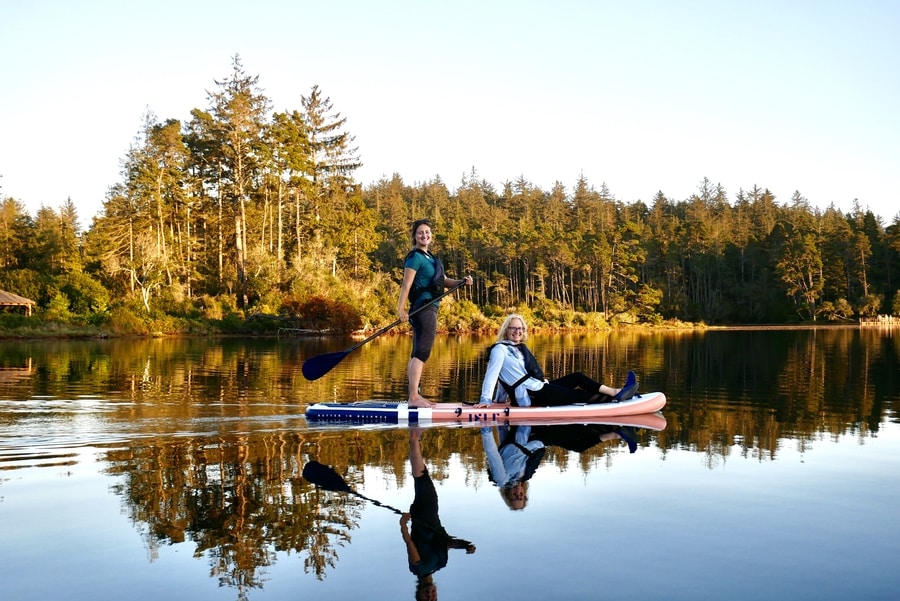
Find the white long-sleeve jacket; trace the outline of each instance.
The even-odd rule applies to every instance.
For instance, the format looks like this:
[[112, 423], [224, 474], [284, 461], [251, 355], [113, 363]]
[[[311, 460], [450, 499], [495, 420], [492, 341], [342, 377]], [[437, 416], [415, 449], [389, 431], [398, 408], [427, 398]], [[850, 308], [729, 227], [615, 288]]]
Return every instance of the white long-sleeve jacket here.
[[[500, 487], [510, 486], [523, 478], [528, 460], [528, 454], [523, 448], [533, 452], [545, 446], [540, 440], [529, 440], [531, 426], [520, 426], [515, 433], [515, 442], [522, 447], [510, 444], [500, 446], [494, 435], [493, 428], [485, 427], [481, 429], [482, 440], [492, 480]], [[497, 429], [502, 441], [507, 435], [507, 427], [502, 426]]]
[[[491, 350], [480, 396], [480, 403], [505, 402], [507, 398], [506, 389], [499, 383], [500, 379], [510, 385], [518, 381], [527, 374], [524, 358], [514, 343], [506, 341], [502, 341], [494, 345]], [[540, 390], [545, 382], [530, 376], [520, 385], [515, 389], [516, 401], [519, 406], [530, 406], [531, 402], [527, 392], [531, 390]]]

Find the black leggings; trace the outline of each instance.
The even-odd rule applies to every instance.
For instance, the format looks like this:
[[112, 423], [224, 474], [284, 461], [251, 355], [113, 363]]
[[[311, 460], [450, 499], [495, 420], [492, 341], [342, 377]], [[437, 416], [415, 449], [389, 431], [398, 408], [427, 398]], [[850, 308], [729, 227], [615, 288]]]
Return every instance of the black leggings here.
[[549, 381], [538, 391], [528, 391], [533, 406], [554, 406], [576, 404], [589, 404], [610, 402], [612, 398], [608, 395], [599, 393], [600, 383], [581, 372], [574, 372], [560, 378]]

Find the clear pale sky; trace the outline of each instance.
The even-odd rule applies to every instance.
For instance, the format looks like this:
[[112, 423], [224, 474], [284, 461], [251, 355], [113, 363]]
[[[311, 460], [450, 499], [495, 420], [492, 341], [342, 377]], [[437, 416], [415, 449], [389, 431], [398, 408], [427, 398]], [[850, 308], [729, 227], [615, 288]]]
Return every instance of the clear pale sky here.
[[231, 56], [240, 54], [247, 75], [260, 75], [259, 84], [279, 111], [301, 109], [301, 98], [316, 84], [345, 118], [364, 162], [356, 177], [366, 185], [397, 172], [409, 185], [440, 177], [453, 192], [471, 169], [498, 188], [521, 176], [547, 191], [558, 180], [570, 191], [581, 174], [597, 189], [603, 184], [622, 202], [650, 201], [659, 190], [673, 200], [688, 199], [705, 177], [724, 186], [732, 203], [739, 189], [768, 188], [785, 204], [797, 190], [815, 207], [851, 210], [854, 199], [890, 224], [900, 213], [900, 0], [594, 1], [449, 1], [164, 0], [142, 1], [0, 0], [0, 194], [22, 201], [33, 215], [41, 205], [58, 208], [71, 196], [85, 228], [100, 208], [108, 187], [120, 180], [120, 164], [148, 108], [160, 119], [188, 119], [193, 108], [208, 108], [207, 92], [231, 73]]

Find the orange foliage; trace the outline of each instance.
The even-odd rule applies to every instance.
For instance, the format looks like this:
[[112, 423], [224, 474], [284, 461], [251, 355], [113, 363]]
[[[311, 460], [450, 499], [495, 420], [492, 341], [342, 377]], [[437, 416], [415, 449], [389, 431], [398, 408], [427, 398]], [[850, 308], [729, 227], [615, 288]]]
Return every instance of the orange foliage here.
[[348, 304], [337, 300], [316, 296], [312, 296], [302, 301], [295, 299], [285, 299], [281, 311], [297, 318], [303, 328], [318, 330], [327, 330], [343, 332], [349, 332], [359, 329], [363, 323], [356, 310]]

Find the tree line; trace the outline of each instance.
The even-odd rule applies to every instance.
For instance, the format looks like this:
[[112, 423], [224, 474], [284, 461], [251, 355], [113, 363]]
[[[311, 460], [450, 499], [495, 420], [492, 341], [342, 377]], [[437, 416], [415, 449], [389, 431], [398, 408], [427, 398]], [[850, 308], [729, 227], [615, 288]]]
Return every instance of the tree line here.
[[851, 212], [812, 208], [799, 191], [784, 203], [758, 185], [730, 196], [722, 186], [704, 178], [689, 199], [672, 199], [660, 191], [650, 201], [621, 202], [603, 184], [597, 188], [581, 176], [570, 190], [559, 182], [546, 191], [521, 177], [497, 187], [479, 177], [474, 167], [452, 190], [440, 178], [409, 184], [398, 174], [364, 186], [354, 179], [361, 162], [346, 120], [317, 86], [300, 99], [300, 109], [274, 113], [271, 101], [235, 55], [231, 72], [208, 92], [208, 107], [191, 111], [191, 120], [159, 119], [149, 110], [121, 163], [121, 180], [110, 187], [101, 212], [83, 232], [71, 199], [58, 210], [42, 207], [33, 218], [16, 199], [5, 197], [0, 208], [0, 288], [34, 299], [44, 317], [89, 319], [100, 324], [118, 309], [141, 319], [161, 315], [244, 318], [253, 313], [315, 316], [319, 325], [337, 317], [354, 326], [391, 320], [404, 257], [411, 245], [408, 227], [415, 218], [432, 219], [439, 253], [450, 275], [473, 274], [477, 284], [463, 291], [473, 311], [490, 317], [517, 305], [564, 314], [596, 315], [603, 322], [701, 321], [713, 324], [845, 320], [882, 313], [900, 314], [896, 272], [900, 250], [900, 220], [886, 226], [879, 217], [855, 204]]

